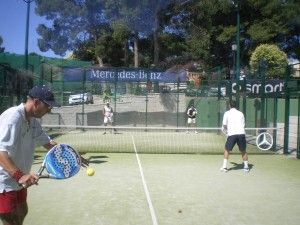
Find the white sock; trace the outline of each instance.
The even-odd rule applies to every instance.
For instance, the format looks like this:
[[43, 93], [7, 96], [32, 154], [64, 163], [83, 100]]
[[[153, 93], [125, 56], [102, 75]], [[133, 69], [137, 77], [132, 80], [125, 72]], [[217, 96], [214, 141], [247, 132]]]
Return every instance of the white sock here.
[[223, 168], [227, 168], [227, 162], [228, 160], [227, 159], [223, 159]]
[[244, 168], [248, 168], [248, 161], [244, 161]]

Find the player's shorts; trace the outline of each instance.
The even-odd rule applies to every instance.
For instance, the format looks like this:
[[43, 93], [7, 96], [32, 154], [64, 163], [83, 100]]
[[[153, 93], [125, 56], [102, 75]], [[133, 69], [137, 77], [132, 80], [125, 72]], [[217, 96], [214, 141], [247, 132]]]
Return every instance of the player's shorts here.
[[243, 152], [246, 151], [246, 139], [245, 134], [241, 134], [239, 135], [232, 135], [227, 137], [227, 140], [225, 144], [225, 149], [229, 151], [233, 151], [232, 150], [235, 144], [237, 144], [239, 148], [239, 150]]
[[16, 209], [18, 204], [25, 203], [27, 198], [27, 188], [26, 190], [25, 188], [18, 191], [13, 191], [0, 193], [0, 214], [4, 214], [14, 212]]
[[196, 122], [196, 118], [188, 118], [188, 122], [187, 120], [188, 124], [193, 124], [191, 123], [195, 124]]
[[105, 116], [104, 119], [104, 124], [107, 124], [108, 122], [112, 123], [113, 121], [113, 120], [112, 116], [109, 117]]

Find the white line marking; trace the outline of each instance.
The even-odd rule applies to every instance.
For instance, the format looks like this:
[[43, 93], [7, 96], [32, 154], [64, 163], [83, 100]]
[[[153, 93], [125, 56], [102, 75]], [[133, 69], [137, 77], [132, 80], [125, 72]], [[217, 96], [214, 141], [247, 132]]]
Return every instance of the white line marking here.
[[131, 135], [134, 148], [134, 149], [138, 164], [141, 176], [143, 185], [147, 200], [150, 211], [151, 216], [152, 220], [152, 224], [154, 225], [158, 225], [156, 216], [155, 212], [150, 196], [147, 186], [144, 176], [143, 170], [141, 164], [137, 151], [134, 139], [132, 135]]

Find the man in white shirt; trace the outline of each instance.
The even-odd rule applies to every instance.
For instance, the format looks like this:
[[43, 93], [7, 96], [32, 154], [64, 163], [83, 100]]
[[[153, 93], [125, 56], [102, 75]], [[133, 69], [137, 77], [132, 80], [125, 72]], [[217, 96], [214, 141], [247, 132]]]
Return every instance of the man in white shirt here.
[[[112, 126], [113, 124], [113, 109], [110, 105], [109, 103], [105, 103], [107, 104], [105, 105], [103, 110], [104, 122], [104, 123], [105, 128], [109, 122]], [[106, 127], [105, 130], [104, 134], [106, 134]], [[114, 129], [114, 132], [116, 132], [116, 129]]]
[[21, 225], [28, 211], [27, 200], [27, 188], [38, 183], [38, 177], [35, 173], [30, 171], [33, 162], [34, 154], [34, 150], [36, 146], [41, 145], [48, 149], [52, 148], [55, 144], [43, 130], [37, 119], [42, 117], [47, 113], [51, 111], [52, 107], [57, 107], [60, 105], [55, 102], [53, 94], [48, 87], [44, 86], [36, 86], [30, 90], [26, 103], [18, 106], [12, 107], [3, 112], [0, 116], [0, 197], [0, 218], [4, 225]]
[[248, 156], [246, 150], [245, 124], [245, 121], [244, 114], [240, 111], [236, 109], [236, 102], [231, 100], [229, 103], [230, 110], [226, 111], [223, 117], [223, 124], [222, 128], [224, 132], [225, 131], [227, 135], [227, 139], [225, 145], [224, 154], [223, 165], [220, 170], [224, 172], [228, 172], [227, 166], [229, 155], [235, 145], [236, 144], [237, 144], [242, 155], [243, 162], [244, 166], [244, 170], [245, 172], [249, 172], [248, 160]]

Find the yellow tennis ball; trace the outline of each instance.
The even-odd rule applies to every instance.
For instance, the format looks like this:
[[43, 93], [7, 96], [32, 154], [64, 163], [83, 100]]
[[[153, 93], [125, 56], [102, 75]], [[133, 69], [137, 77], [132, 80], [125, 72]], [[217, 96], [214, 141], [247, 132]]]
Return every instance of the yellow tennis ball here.
[[92, 168], [87, 168], [86, 172], [88, 176], [93, 176], [95, 174], [95, 170]]

